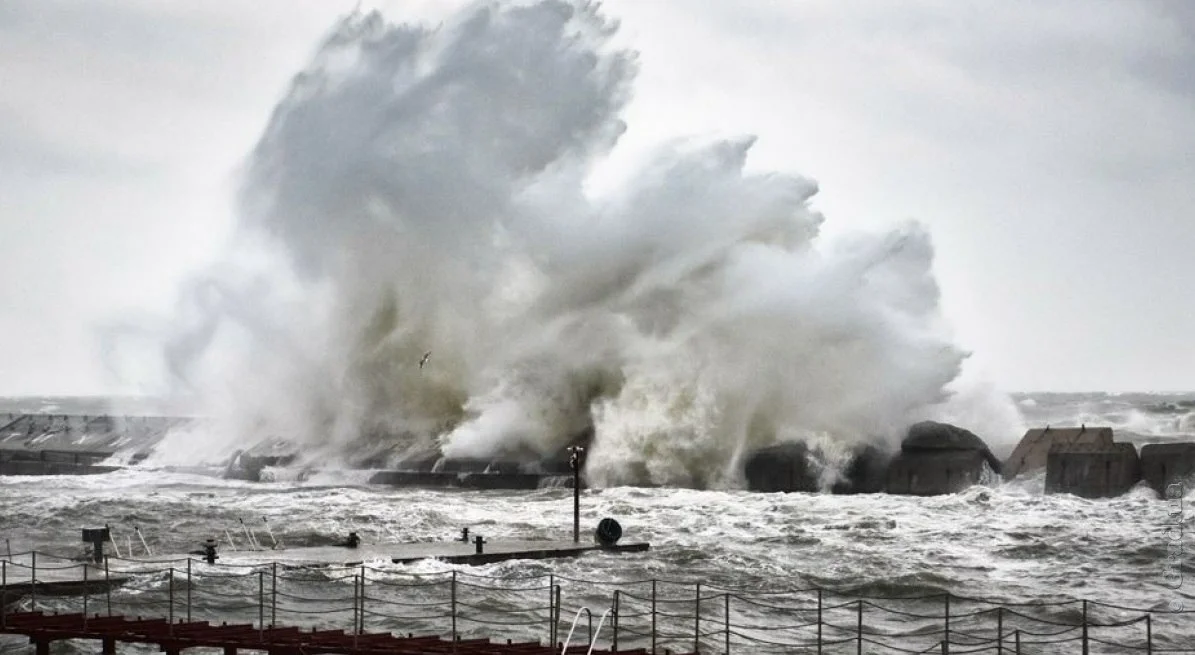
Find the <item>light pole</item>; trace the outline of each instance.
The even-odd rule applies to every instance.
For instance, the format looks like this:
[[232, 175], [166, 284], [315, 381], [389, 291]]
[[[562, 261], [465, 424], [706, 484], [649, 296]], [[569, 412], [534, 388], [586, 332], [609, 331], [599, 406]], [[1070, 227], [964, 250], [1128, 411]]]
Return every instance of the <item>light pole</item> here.
[[574, 510], [573, 533], [574, 543], [579, 543], [580, 504], [580, 473], [583, 463], [583, 456], [585, 449], [579, 446], [573, 446], [568, 449], [571, 453], [569, 463], [573, 472]]

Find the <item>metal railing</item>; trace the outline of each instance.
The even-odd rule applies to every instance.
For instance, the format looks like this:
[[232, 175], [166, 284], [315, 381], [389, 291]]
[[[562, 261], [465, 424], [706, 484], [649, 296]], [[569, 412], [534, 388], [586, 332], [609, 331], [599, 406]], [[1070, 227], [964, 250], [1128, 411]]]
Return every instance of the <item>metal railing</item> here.
[[[419, 573], [398, 565], [291, 567], [274, 561], [255, 564], [209, 564], [197, 558], [153, 560], [107, 557], [102, 565], [88, 565], [42, 552], [27, 552], [0, 561], [0, 632], [9, 612], [30, 611], [157, 617], [173, 623], [196, 620], [253, 621], [260, 630], [283, 624], [323, 628], [350, 628], [353, 634], [385, 632], [464, 638], [511, 638], [541, 640], [558, 646], [563, 609], [576, 613], [572, 627], [586, 607], [608, 607], [610, 650], [642, 648], [649, 652], [730, 653], [980, 653], [1195, 653], [1195, 612], [1130, 607], [1073, 598], [1019, 604], [947, 593], [906, 596], [860, 595], [820, 588], [743, 589], [660, 579], [613, 582], [576, 579], [549, 573], [519, 577], [478, 575], [461, 569]], [[593, 630], [590, 613], [590, 644], [608, 640]]]

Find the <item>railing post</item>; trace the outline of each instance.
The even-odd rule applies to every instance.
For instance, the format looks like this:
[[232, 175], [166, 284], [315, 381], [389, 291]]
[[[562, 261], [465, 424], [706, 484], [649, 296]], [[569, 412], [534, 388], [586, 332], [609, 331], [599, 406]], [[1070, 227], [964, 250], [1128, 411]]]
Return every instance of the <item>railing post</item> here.
[[943, 655], [949, 655], [950, 639], [950, 600], [951, 596], [950, 592], [945, 593], [944, 608], [944, 635], [942, 647], [942, 651]]
[[271, 579], [271, 627], [277, 626], [277, 620], [276, 616], [277, 612], [277, 583], [278, 579], [277, 572], [277, 562], [272, 562]]
[[554, 642], [554, 629], [555, 607], [555, 591], [554, 574], [549, 574], [549, 581], [548, 590], [549, 602], [548, 611], [549, 621], [547, 642], [550, 647]]
[[353, 580], [353, 599], [352, 616], [353, 626], [352, 631], [355, 635], [358, 624], [359, 598], [360, 591], [359, 582], [359, 576], [354, 573]]
[[[89, 564], [84, 561], [83, 568], [83, 628], [86, 632], [88, 621], [88, 603], [89, 599], [88, 584], [88, 574]], [[0, 597], [0, 604], [3, 604], [4, 600]]]
[[451, 577], [451, 619], [452, 631], [453, 651], [456, 652], [457, 632], [457, 572], [454, 570]]
[[[620, 590], [616, 589], [613, 593], [613, 597], [612, 626], [613, 630], [612, 645], [612, 651], [617, 652], [618, 648], [620, 601]], [[592, 634], [590, 640], [592, 646]]]
[[818, 655], [821, 655], [823, 643], [823, 590], [820, 588], [817, 589], [817, 651]]
[[997, 655], [1003, 655], [1003, 607], [999, 606], [997, 609]]
[[1147, 640], [1146, 649], [1147, 655], [1152, 655], [1152, 629], [1151, 614], [1145, 614], [1146, 624], [1146, 634]]
[[863, 600], [861, 599], [857, 601], [857, 655], [862, 655], [863, 651]]
[[168, 575], [168, 622], [169, 626], [168, 631], [171, 636], [173, 634], [174, 612], [174, 567], [170, 567]]
[[186, 621], [190, 624], [192, 616], [192, 561], [190, 557], [187, 557], [187, 576], [186, 599]]
[[0, 627], [6, 627], [7, 584], [7, 560], [0, 560]]
[[105, 556], [104, 561], [105, 585], [106, 607], [107, 614], [110, 618], [112, 616], [111, 603], [111, 586], [109, 564], [109, 558]]
[[361, 582], [360, 606], [358, 630], [358, 634], [362, 634], [365, 632], [366, 618], [365, 614], [366, 604], [366, 588], [367, 574], [365, 565], [362, 563], [360, 576]]
[[1088, 626], [1088, 604], [1087, 600], [1082, 600], [1082, 651], [1083, 655], [1089, 655]]
[[30, 583], [31, 595], [31, 611], [36, 612], [36, 604], [37, 600], [36, 591], [37, 590], [36, 583], [37, 551], [33, 551], [32, 554], [31, 579]]
[[258, 571], [259, 587], [259, 641], [264, 641], [264, 571]]
[[657, 639], [657, 580], [653, 578], [652, 583], [651, 610], [651, 651], [652, 655], [656, 655]]
[[694, 626], [695, 624], [694, 647], [694, 654], [700, 654], [700, 616], [701, 584], [699, 581], [696, 585], [695, 607]]
[[724, 618], [725, 624], [725, 655], [730, 655], [730, 594], [726, 593], [724, 596], [725, 610]]
[[552, 641], [551, 646], [557, 644], [561, 611], [561, 585], [555, 585], [555, 609], [553, 617], [553, 624]]
[[1014, 633], [1015, 653], [1017, 655], [1021, 655], [1021, 649], [1020, 630], [1016, 629]]

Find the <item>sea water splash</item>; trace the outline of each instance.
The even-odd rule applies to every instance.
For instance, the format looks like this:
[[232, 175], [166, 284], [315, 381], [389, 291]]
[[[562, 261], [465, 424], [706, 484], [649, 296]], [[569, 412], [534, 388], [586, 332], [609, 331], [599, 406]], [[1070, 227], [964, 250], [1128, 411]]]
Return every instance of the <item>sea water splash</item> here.
[[[754, 138], [670, 142], [608, 192], [593, 193], [586, 181], [617, 144], [636, 69], [635, 54], [610, 46], [616, 26], [591, 3], [546, 1], [474, 5], [439, 27], [390, 24], [376, 13], [351, 15], [339, 22], [277, 108], [245, 168], [239, 235], [227, 262], [191, 296], [194, 320], [171, 339], [171, 369], [204, 393], [218, 415], [233, 420], [218, 432], [239, 443], [279, 437], [297, 444], [313, 459], [381, 447], [418, 449], [438, 445], [449, 457], [553, 453], [590, 425], [596, 429], [587, 471], [594, 484], [642, 483], [733, 486], [739, 460], [748, 449], [783, 439], [816, 439], [841, 444], [894, 440], [915, 420], [960, 411], [947, 392], [965, 360], [941, 323], [929, 235], [916, 223], [827, 245], [818, 236], [823, 217], [809, 206], [817, 184], [795, 175], [744, 170]], [[996, 422], [1017, 421], [1002, 408]], [[966, 404], [989, 405], [991, 393]]]

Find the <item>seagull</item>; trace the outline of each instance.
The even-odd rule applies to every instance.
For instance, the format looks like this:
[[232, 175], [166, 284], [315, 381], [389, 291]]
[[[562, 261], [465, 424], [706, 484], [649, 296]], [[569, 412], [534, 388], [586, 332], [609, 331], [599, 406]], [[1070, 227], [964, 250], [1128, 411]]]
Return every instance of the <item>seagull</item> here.
[[428, 351], [424, 353], [424, 354], [419, 363], [419, 367], [422, 371], [429, 359], [432, 351]]

